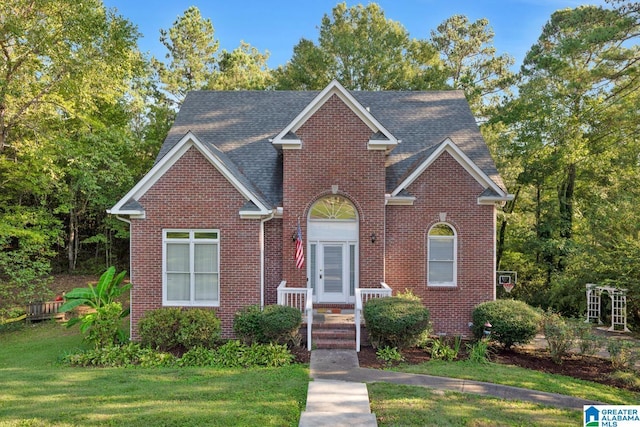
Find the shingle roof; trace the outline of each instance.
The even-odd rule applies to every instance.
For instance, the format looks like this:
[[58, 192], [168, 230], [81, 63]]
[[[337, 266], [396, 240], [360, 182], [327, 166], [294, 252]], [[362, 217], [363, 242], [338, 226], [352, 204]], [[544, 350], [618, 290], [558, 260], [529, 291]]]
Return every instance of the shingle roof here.
[[[318, 95], [319, 91], [195, 91], [188, 94], [156, 160], [161, 159], [189, 130], [221, 160], [230, 164], [229, 169], [262, 199], [274, 207], [282, 202], [282, 154], [269, 140], [280, 132]], [[389, 154], [387, 160], [386, 186], [389, 193], [447, 137], [459, 148], [490, 178], [500, 187], [504, 186], [462, 91], [401, 92], [397, 91], [363, 92], [355, 91], [350, 93], [364, 107], [389, 131], [401, 142]]]

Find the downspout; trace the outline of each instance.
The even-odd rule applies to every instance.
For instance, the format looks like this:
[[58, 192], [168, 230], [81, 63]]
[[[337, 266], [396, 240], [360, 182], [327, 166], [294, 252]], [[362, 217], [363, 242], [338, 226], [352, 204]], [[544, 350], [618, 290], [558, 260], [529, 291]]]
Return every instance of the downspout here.
[[[118, 215], [115, 215], [116, 219], [117, 219], [126, 223], [129, 225], [129, 232], [130, 236], [129, 241], [129, 255], [130, 259], [129, 266], [129, 275], [130, 283], [134, 284], [133, 273], [131, 266], [132, 264], [132, 245], [131, 240], [131, 221]], [[132, 295], [130, 291], [129, 300], [129, 312], [132, 313]], [[130, 333], [129, 337], [133, 336], [132, 331], [133, 326], [131, 321], [129, 321], [130, 327]]]

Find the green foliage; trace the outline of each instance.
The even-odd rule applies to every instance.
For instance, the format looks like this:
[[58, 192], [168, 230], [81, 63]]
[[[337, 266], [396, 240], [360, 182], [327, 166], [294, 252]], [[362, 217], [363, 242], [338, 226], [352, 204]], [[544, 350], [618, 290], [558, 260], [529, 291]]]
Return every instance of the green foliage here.
[[307, 39], [302, 39], [294, 48], [293, 58], [286, 65], [275, 72], [278, 88], [304, 90], [321, 89], [335, 78], [346, 88], [354, 90], [381, 90], [442, 87], [443, 81], [435, 71], [439, 61], [436, 53], [432, 46], [424, 41], [410, 39], [408, 32], [400, 23], [387, 19], [379, 5], [373, 3], [348, 7], [346, 3], [339, 3], [332, 9], [331, 14], [324, 14], [319, 27], [318, 45]]
[[377, 358], [389, 365], [390, 364], [398, 363], [404, 361], [404, 359], [400, 351], [395, 347], [385, 346], [377, 349], [376, 354]]
[[177, 332], [178, 336], [177, 338], [180, 345], [187, 349], [195, 347], [213, 348], [220, 340], [221, 336], [221, 323], [214, 311], [202, 309], [188, 309], [181, 311], [179, 322], [179, 327]]
[[473, 363], [480, 364], [484, 364], [489, 363], [489, 357], [490, 343], [488, 338], [483, 338], [478, 340], [471, 344], [467, 344], [468, 360]]
[[640, 348], [634, 342], [626, 340], [614, 338], [609, 338], [607, 342], [607, 350], [610, 355], [612, 366], [617, 369], [629, 370], [633, 370], [637, 361], [640, 360]]
[[15, 306], [24, 306], [28, 302], [45, 300], [50, 296], [47, 290], [48, 281], [47, 276], [50, 271], [50, 262], [55, 253], [53, 247], [59, 235], [59, 221], [43, 208], [15, 207], [0, 207], [0, 318], [6, 310], [10, 310]]
[[605, 343], [605, 338], [593, 333], [593, 327], [591, 323], [587, 323], [580, 319], [574, 319], [572, 323], [576, 339], [580, 354], [584, 355], [593, 356]]
[[571, 322], [565, 319], [560, 315], [551, 311], [546, 311], [542, 316], [542, 327], [545, 338], [547, 341], [552, 360], [558, 364], [562, 364], [562, 358], [567, 354], [574, 344], [575, 336], [575, 329]]
[[81, 332], [86, 333], [86, 339], [91, 342], [97, 347], [108, 345], [123, 341], [125, 335], [120, 329], [120, 320], [129, 315], [129, 309], [123, 309], [120, 303], [115, 300], [131, 288], [131, 283], [123, 283], [126, 272], [124, 271], [115, 276], [115, 267], [111, 267], [102, 274], [96, 286], [90, 284], [85, 288], [76, 288], [65, 295], [65, 303], [59, 308], [59, 312], [66, 312], [83, 305], [94, 310], [66, 322], [69, 328], [79, 322]]
[[439, 337], [430, 341], [430, 352], [431, 358], [435, 360], [454, 361], [458, 356], [461, 345], [461, 337], [456, 336], [453, 341], [452, 345], [446, 337]]
[[93, 349], [82, 352], [70, 354], [63, 357], [63, 361], [71, 366], [119, 367], [129, 367], [133, 366], [148, 367], [169, 367], [175, 365], [175, 359], [171, 354], [159, 352], [152, 349], [143, 347], [137, 343], [130, 342], [122, 345], [112, 345]]
[[517, 344], [525, 344], [531, 341], [535, 337], [540, 321], [540, 314], [535, 309], [523, 302], [514, 300], [496, 300], [483, 303], [475, 307], [472, 314], [473, 325], [472, 330], [476, 339], [480, 339], [484, 336], [485, 324], [490, 323], [491, 329], [490, 339], [501, 344], [507, 349]]
[[302, 317], [301, 313], [298, 309], [291, 307], [279, 305], [273, 305], [265, 306], [263, 311], [256, 305], [245, 307], [235, 314], [233, 326], [235, 334], [246, 343], [282, 343], [280, 344], [292, 343], [298, 345], [300, 341], [299, 335], [299, 331], [302, 321]]
[[167, 351], [199, 347], [212, 348], [219, 342], [221, 334], [221, 324], [214, 311], [203, 309], [188, 309], [165, 307], [156, 310], [146, 311], [138, 323], [138, 331], [141, 343], [152, 348]]
[[376, 348], [387, 346], [396, 347], [401, 350], [416, 345], [430, 327], [428, 309], [424, 307], [420, 301], [412, 298], [405, 298], [397, 296], [371, 299], [365, 304], [363, 312], [366, 326], [372, 345]]

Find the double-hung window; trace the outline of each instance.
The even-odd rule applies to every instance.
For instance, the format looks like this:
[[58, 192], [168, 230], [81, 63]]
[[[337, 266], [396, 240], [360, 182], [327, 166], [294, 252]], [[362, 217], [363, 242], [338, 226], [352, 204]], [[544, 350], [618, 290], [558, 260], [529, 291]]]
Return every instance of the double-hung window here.
[[219, 230], [163, 230], [163, 305], [174, 306], [219, 306], [220, 301], [219, 274]]
[[456, 259], [457, 245], [455, 230], [447, 224], [443, 223], [438, 223], [429, 230], [428, 237], [428, 286], [456, 286]]

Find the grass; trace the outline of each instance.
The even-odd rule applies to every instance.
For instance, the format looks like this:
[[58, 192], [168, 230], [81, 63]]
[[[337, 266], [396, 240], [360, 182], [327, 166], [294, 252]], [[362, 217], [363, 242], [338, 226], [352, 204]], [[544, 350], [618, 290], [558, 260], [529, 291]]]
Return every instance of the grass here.
[[486, 426], [559, 426], [579, 425], [582, 421], [582, 408], [575, 410], [557, 409], [526, 402], [515, 402], [469, 394], [436, 391], [418, 387], [380, 383], [368, 384], [368, 388], [371, 404], [371, 409], [376, 415], [379, 427], [392, 426], [471, 426], [475, 427]]
[[[52, 322], [19, 328], [0, 328], [0, 426], [148, 426], [152, 425], [175, 426], [296, 426], [305, 404], [309, 369], [305, 366], [267, 369], [142, 368], [72, 368], [59, 363], [60, 356], [83, 347], [77, 328], [67, 329]], [[523, 426], [527, 425], [554, 426], [579, 425], [583, 409], [563, 410], [525, 402], [504, 401], [496, 398], [450, 392], [443, 392], [418, 387], [375, 383], [368, 385], [372, 411], [377, 414], [379, 426]], [[465, 362], [432, 361], [418, 366], [400, 366], [401, 371], [485, 381], [517, 386], [597, 400], [613, 404], [634, 404], [640, 400], [640, 394], [564, 377], [495, 364], [482, 365]]]
[[81, 339], [76, 329], [68, 330], [59, 325], [48, 323], [10, 332], [0, 332], [0, 426], [82, 426], [107, 425], [148, 426], [153, 425], [176, 426], [228, 426], [232, 425], [261, 426], [296, 426], [306, 401], [307, 384], [309, 380], [307, 367], [298, 365], [284, 368], [242, 369], [167, 368], [161, 369], [123, 368], [69, 368], [58, 362], [60, 356], [82, 346]]
[[432, 360], [428, 363], [417, 365], [402, 365], [393, 369], [404, 372], [474, 380], [561, 394], [618, 405], [636, 404], [640, 399], [640, 394], [601, 384], [559, 375], [553, 375], [509, 365], [503, 365], [494, 363], [482, 364], [476, 364], [466, 361], [451, 362], [437, 361]]

